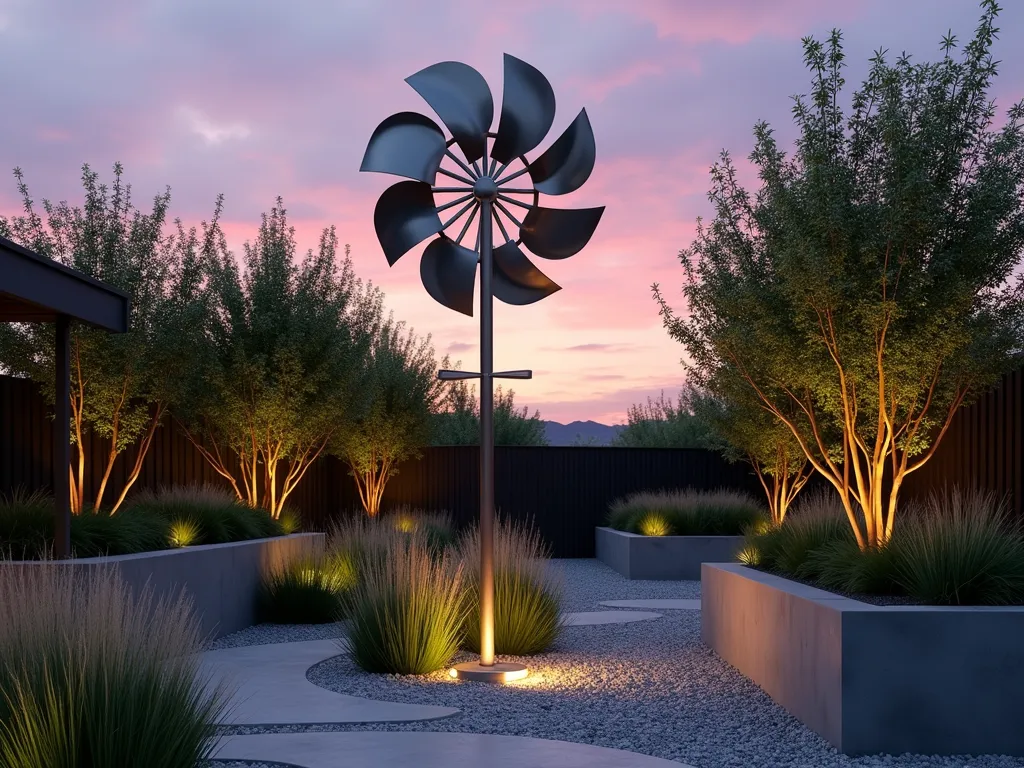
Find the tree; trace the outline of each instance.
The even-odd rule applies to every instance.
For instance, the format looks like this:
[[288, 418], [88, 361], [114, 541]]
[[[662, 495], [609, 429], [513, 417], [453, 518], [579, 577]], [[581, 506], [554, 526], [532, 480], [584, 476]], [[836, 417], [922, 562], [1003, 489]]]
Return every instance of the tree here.
[[612, 446], [647, 448], [706, 448], [708, 436], [708, 426], [694, 414], [681, 393], [677, 404], [666, 398], [663, 390], [656, 401], [649, 397], [646, 404], [640, 403], [630, 406], [627, 413], [627, 423], [612, 441]]
[[741, 379], [734, 378], [733, 383], [739, 385], [727, 392], [720, 391], [717, 396], [693, 389], [688, 401], [697, 420], [706, 426], [705, 446], [720, 451], [729, 462], [743, 461], [749, 464], [764, 490], [772, 521], [776, 525], [782, 525], [791, 506], [812, 475], [813, 468], [802, 451], [799, 443], [785, 425], [762, 407]]
[[389, 317], [374, 334], [368, 362], [359, 386], [369, 400], [365, 411], [356, 418], [351, 426], [337, 434], [333, 450], [349, 464], [365, 511], [372, 517], [378, 514], [386, 482], [398, 472], [398, 463], [420, 455], [419, 448], [429, 442], [432, 413], [439, 399], [441, 383], [437, 377], [438, 368], [429, 336], [420, 340], [400, 322]]
[[[75, 450], [70, 472], [72, 512], [79, 514], [88, 507], [97, 512], [105, 504], [111, 476], [121, 454], [132, 445], [138, 446], [134, 461], [111, 511], [116, 511], [137, 479], [150, 446], [174, 398], [174, 373], [189, 365], [189, 339], [196, 320], [188, 302], [203, 273], [194, 231], [187, 234], [178, 221], [176, 235], [164, 236], [163, 229], [170, 198], [169, 190], [155, 197], [150, 213], [143, 213], [133, 205], [130, 186], [123, 183], [121, 164], [114, 164], [114, 184], [108, 188], [86, 164], [81, 171], [85, 195], [83, 208], [43, 200], [43, 216], [37, 212], [20, 169], [14, 170], [25, 214], [0, 221], [0, 233], [39, 253], [119, 288], [131, 295], [129, 332], [115, 335], [76, 324], [71, 333], [71, 433]], [[0, 364], [10, 372], [36, 380], [52, 404], [54, 367], [52, 326], [46, 325], [0, 325]], [[86, 438], [89, 432], [105, 437], [109, 446], [103, 455], [89, 455]], [[98, 462], [100, 479], [92, 500], [86, 500], [86, 478], [94, 474], [89, 465]]]
[[710, 197], [716, 215], [708, 227], [701, 222], [695, 242], [681, 253], [687, 314], [677, 316], [654, 285], [668, 332], [687, 347], [691, 380], [711, 392], [733, 368], [763, 409], [786, 427], [813, 467], [837, 489], [860, 547], [884, 546], [892, 534], [902, 482], [932, 458], [956, 411], [1018, 363], [1024, 305], [1021, 281], [1013, 276], [1024, 245], [1024, 104], [1015, 104], [1000, 127], [988, 92], [997, 67], [990, 55], [998, 6], [986, 0], [976, 35], [957, 57], [954, 36], [946, 37], [940, 61], [915, 65], [905, 54], [890, 64], [884, 52], [875, 53], [867, 79], [853, 97], [849, 117], [842, 110], [844, 56], [839, 32], [834, 30], [827, 44], [805, 39], [805, 58], [813, 79], [811, 99], [797, 98], [792, 112], [800, 135], [791, 157], [781, 150], [768, 124], [757, 124], [752, 159], [762, 185], [753, 197], [738, 183], [736, 167], [726, 152], [713, 167]]
[[342, 260], [337, 258], [337, 237], [333, 228], [323, 230], [317, 251], [310, 250], [301, 262], [297, 259], [294, 230], [288, 226], [281, 198], [269, 214], [264, 214], [255, 242], [245, 242], [241, 271], [216, 221], [203, 227], [206, 239], [217, 244], [208, 268], [211, 309], [206, 349], [196, 349], [198, 375], [189, 384], [190, 396], [175, 412], [183, 428], [212, 467], [229, 482], [240, 500], [278, 516], [309, 467], [364, 405], [357, 383], [370, 349], [372, 330], [379, 325], [383, 302], [379, 292], [356, 279], [347, 246]]
[[[447, 382], [437, 410], [433, 417], [431, 445], [480, 445], [479, 403], [465, 380]], [[494, 423], [495, 445], [543, 446], [548, 444], [544, 424], [537, 409], [531, 417], [527, 407], [517, 408], [514, 402], [514, 390], [504, 391], [500, 384], [494, 391]]]

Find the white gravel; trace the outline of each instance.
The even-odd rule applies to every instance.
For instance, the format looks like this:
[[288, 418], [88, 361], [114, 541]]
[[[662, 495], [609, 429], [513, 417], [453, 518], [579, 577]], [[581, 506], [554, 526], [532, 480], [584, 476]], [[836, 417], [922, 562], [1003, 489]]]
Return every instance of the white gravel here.
[[[701, 644], [699, 611], [664, 611], [664, 618], [643, 622], [567, 628], [553, 652], [522, 660], [530, 666], [531, 676], [524, 681], [500, 687], [452, 681], [443, 671], [424, 678], [365, 674], [343, 655], [314, 666], [307, 678], [330, 690], [382, 700], [459, 707], [463, 714], [424, 723], [230, 729], [238, 733], [307, 730], [417, 730], [475, 732], [540, 737], [593, 744], [674, 759], [701, 768], [831, 768], [835, 766], [904, 766], [908, 768], [1024, 768], [1024, 759], [1000, 757], [928, 757], [916, 756], [849, 758], [841, 755], [783, 710], [760, 690]], [[596, 610], [599, 600], [641, 598], [699, 598], [700, 582], [631, 582], [594, 560], [555, 561], [565, 576], [566, 611]], [[266, 637], [268, 630], [246, 630], [248, 637]], [[285, 639], [286, 630], [280, 627], [271, 643]], [[286, 639], [310, 639], [297, 634]]]

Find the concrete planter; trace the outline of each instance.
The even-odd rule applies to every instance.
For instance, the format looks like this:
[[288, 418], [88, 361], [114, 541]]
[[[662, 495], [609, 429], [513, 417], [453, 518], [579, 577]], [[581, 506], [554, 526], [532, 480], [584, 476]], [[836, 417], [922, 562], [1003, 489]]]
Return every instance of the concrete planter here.
[[644, 580], [697, 580], [701, 578], [701, 563], [706, 562], [733, 562], [743, 546], [744, 536], [643, 536], [606, 527], [597, 527], [595, 532], [597, 558], [629, 579]]
[[851, 755], [889, 753], [1024, 755], [1024, 730], [1019, 725], [1024, 702], [1024, 607], [874, 606], [736, 564], [704, 564], [702, 582], [702, 640], [720, 656], [765, 690], [775, 701], [842, 752]]
[[258, 592], [262, 577], [267, 571], [313, 553], [324, 546], [324, 533], [302, 533], [286, 536], [221, 544], [205, 545], [119, 556], [82, 558], [65, 561], [0, 561], [2, 568], [66, 566], [84, 572], [114, 567], [131, 588], [138, 589], [149, 583], [155, 596], [177, 595], [183, 588], [192, 600], [204, 634], [212, 639], [250, 626], [256, 622]]

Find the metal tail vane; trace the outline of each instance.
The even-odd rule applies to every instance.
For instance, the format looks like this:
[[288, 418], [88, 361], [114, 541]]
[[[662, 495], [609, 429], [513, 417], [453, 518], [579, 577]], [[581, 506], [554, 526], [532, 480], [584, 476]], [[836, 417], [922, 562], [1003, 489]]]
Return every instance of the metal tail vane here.
[[[548, 149], [531, 162], [524, 156], [543, 141], [554, 121], [555, 99], [551, 85], [538, 69], [505, 53], [503, 94], [498, 132], [491, 132], [495, 106], [485, 78], [473, 68], [460, 62], [442, 62], [426, 68], [406, 79], [445, 124], [451, 138], [432, 119], [414, 112], [400, 112], [385, 119], [371, 135], [360, 170], [393, 174], [406, 178], [383, 191], [374, 210], [375, 231], [390, 265], [431, 235], [420, 260], [420, 274], [426, 290], [437, 302], [471, 317], [477, 269], [480, 264], [480, 372], [440, 371], [440, 379], [480, 378], [481, 464], [480, 569], [481, 641], [480, 663], [458, 665], [452, 673], [459, 678], [501, 682], [526, 676], [525, 666], [495, 662], [493, 548], [494, 504], [493, 421], [493, 378], [530, 379], [530, 370], [493, 372], [493, 296], [508, 304], [525, 305], [538, 301], [561, 289], [527, 258], [520, 246], [545, 259], [563, 259], [577, 254], [592, 236], [605, 208], [557, 209], [539, 206], [539, 194], [560, 195], [578, 190], [592, 174], [596, 155], [594, 134], [584, 109]], [[476, 221], [476, 250], [461, 244]], [[504, 240], [494, 247], [494, 224]]]

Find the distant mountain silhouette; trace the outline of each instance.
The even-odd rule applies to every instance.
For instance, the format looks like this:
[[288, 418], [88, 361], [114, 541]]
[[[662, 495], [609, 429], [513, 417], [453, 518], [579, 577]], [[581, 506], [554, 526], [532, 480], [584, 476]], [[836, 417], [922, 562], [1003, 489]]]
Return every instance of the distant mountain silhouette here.
[[623, 426], [611, 426], [588, 420], [586, 421], [574, 421], [568, 424], [564, 424], [553, 421], [544, 421], [546, 438], [551, 446], [571, 446], [579, 440], [584, 441], [591, 439], [596, 440], [598, 445], [608, 445]]

